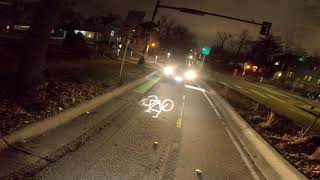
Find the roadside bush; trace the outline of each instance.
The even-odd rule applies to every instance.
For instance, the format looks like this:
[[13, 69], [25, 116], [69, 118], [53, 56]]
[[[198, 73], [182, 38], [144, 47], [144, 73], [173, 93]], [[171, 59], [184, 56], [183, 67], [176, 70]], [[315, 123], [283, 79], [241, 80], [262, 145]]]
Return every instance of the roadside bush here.
[[74, 56], [83, 56], [87, 57], [90, 56], [91, 52], [88, 47], [85, 39], [83, 35], [79, 32], [76, 34], [75, 35], [74, 31], [68, 31], [65, 38], [63, 42], [63, 48], [70, 50], [70, 51], [73, 55]]

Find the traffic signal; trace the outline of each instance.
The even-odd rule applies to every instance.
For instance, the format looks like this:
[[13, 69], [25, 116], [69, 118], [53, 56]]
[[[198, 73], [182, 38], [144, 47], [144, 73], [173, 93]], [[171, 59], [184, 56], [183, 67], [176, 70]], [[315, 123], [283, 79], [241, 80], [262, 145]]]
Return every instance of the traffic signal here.
[[269, 35], [270, 30], [271, 30], [272, 23], [268, 22], [266, 22], [264, 21], [261, 28], [260, 33], [262, 35]]

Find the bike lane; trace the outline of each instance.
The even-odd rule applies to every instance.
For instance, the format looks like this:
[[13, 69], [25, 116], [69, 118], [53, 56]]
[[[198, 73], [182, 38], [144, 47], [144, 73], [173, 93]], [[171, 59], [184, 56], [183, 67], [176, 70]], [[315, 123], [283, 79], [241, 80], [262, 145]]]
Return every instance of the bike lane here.
[[[103, 129], [92, 137], [86, 142], [75, 152], [71, 152], [42, 170], [30, 179], [66, 179], [70, 180], [77, 179], [158, 179], [165, 177], [173, 177], [176, 166], [177, 156], [181, 139], [179, 130], [176, 126], [176, 122], [179, 117], [182, 100], [180, 92], [182, 91], [181, 86], [176, 86], [169, 83], [160, 82], [145, 94], [140, 94], [134, 91], [128, 93], [118, 98], [129, 106], [124, 111], [118, 112], [110, 117], [114, 119], [115, 127]], [[150, 109], [156, 109], [156, 106], [141, 106], [141, 100], [153, 95], [156, 96], [158, 100], [154, 99], [152, 104], [158, 104], [161, 99], [161, 105], [166, 111], [157, 112]], [[158, 113], [157, 117], [154, 116]]]

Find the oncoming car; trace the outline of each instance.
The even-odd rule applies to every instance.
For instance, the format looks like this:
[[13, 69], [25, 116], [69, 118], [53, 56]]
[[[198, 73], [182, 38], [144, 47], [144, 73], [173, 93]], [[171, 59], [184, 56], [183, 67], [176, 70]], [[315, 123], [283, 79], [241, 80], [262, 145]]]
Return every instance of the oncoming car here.
[[171, 80], [172, 80], [178, 83], [189, 82], [195, 80], [197, 77], [197, 72], [194, 68], [182, 67], [177, 66], [173, 65], [168, 65], [164, 67], [163, 68], [163, 72], [164, 78]]

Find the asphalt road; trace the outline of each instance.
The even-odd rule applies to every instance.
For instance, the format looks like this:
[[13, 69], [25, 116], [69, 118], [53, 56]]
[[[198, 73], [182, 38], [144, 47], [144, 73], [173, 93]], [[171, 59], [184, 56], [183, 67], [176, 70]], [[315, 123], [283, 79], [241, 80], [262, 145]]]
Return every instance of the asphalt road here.
[[[258, 179], [256, 169], [233, 134], [223, 122], [223, 118], [214, 108], [214, 103], [210, 102], [210, 98], [201, 91], [184, 87], [161, 79], [151, 90], [144, 94], [136, 90], [127, 93], [120, 98], [128, 102], [128, 107], [112, 116], [115, 120], [115, 128], [109, 128], [103, 129], [92, 137], [77, 150], [69, 153], [57, 161], [46, 167], [34, 175], [31, 179], [73, 180], [126, 179], [181, 179], [185, 180], [194, 179], [243, 179], [247, 180]], [[158, 99], [153, 98], [144, 101], [140, 100], [154, 94]], [[157, 111], [162, 107], [165, 111], [160, 111], [158, 118], [153, 118], [157, 113], [151, 110]], [[196, 169], [202, 172], [197, 174]], [[196, 83], [191, 85], [196, 87]], [[149, 108], [150, 112], [145, 112]]]

